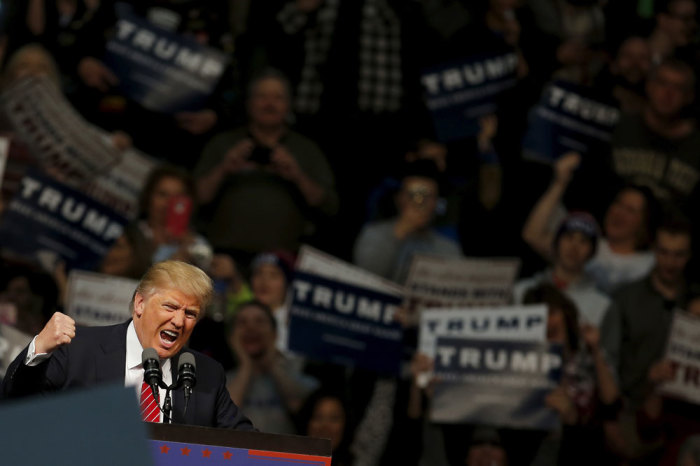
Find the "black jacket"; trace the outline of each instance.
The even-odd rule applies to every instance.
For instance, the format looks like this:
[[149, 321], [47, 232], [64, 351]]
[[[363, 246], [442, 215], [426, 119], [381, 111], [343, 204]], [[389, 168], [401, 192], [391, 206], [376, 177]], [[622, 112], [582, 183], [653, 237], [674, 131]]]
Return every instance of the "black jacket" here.
[[[3, 398], [18, 397], [34, 394], [46, 393], [121, 381], [125, 379], [127, 323], [101, 327], [77, 327], [76, 336], [71, 343], [54, 351], [49, 359], [34, 367], [26, 366], [24, 362], [28, 348], [23, 350], [9, 367], [3, 380], [1, 393]], [[182, 390], [175, 390], [173, 394], [173, 423], [249, 430], [254, 430], [252, 424], [232, 401], [226, 388], [224, 369], [218, 362], [202, 354], [188, 349], [195, 356], [197, 380], [185, 415], [183, 417], [184, 395]], [[175, 381], [177, 354], [171, 365]]]

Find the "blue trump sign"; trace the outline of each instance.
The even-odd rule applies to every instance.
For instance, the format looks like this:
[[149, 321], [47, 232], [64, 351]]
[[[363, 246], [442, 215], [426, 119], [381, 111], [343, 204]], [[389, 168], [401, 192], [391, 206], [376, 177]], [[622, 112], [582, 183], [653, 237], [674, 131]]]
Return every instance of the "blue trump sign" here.
[[162, 29], [131, 13], [128, 7], [117, 8], [119, 16], [115, 35], [108, 43], [104, 62], [116, 74], [120, 81], [120, 88], [128, 97], [151, 110], [164, 113], [201, 109], [214, 90], [229, 61], [225, 54], [213, 48], [200, 44], [193, 39]]
[[496, 112], [497, 101], [503, 92], [516, 85], [516, 71], [519, 58], [514, 50], [495, 55], [470, 57], [462, 60], [450, 62], [426, 70], [421, 77], [427, 106], [431, 113], [438, 140], [447, 142], [473, 136], [479, 131], [478, 118]]
[[560, 346], [547, 343], [502, 341], [439, 337], [436, 342], [435, 373], [437, 380], [431, 410], [431, 421], [445, 423], [469, 423], [518, 428], [529, 428], [551, 430], [559, 425], [558, 413], [545, 405], [545, 397], [558, 386], [562, 371], [562, 359]]
[[580, 86], [569, 83], [557, 81], [547, 86], [539, 103], [531, 109], [528, 118], [528, 128], [523, 141], [523, 153], [526, 158], [548, 162], [552, 162], [564, 154], [572, 151], [584, 154], [607, 148], [620, 115], [619, 108], [598, 98], [589, 96], [590, 91]]
[[4, 213], [0, 222], [0, 243], [5, 251], [11, 254], [39, 261], [42, 254], [47, 252], [63, 259], [68, 268], [94, 269], [115, 240], [121, 235], [127, 220], [104, 205], [57, 181], [37, 173], [29, 173], [22, 179], [20, 189], [12, 200]]
[[379, 372], [398, 374], [402, 350], [402, 330], [398, 322], [394, 321], [394, 315], [402, 299], [396, 296], [350, 285], [305, 273], [297, 272], [292, 285], [293, 295], [290, 310], [289, 349], [305, 354], [311, 357], [350, 366], [359, 366]]

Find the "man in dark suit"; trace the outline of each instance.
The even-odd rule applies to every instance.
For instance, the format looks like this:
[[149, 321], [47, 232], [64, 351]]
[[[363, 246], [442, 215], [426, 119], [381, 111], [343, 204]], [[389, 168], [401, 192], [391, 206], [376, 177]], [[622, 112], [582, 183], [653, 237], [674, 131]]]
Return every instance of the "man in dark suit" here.
[[[212, 284], [210, 278], [198, 268], [178, 261], [166, 261], [154, 265], [146, 273], [135, 291], [132, 303], [132, 320], [121, 324], [104, 327], [76, 327], [72, 318], [56, 312], [43, 329], [9, 367], [2, 385], [2, 397], [15, 397], [119, 381], [128, 386], [136, 386], [140, 394], [144, 371], [141, 362], [143, 348], [153, 348], [157, 352], [163, 371], [163, 381], [169, 385], [176, 379], [177, 362], [186, 343], [212, 295]], [[226, 389], [224, 371], [219, 363], [199, 353], [190, 351], [195, 356], [197, 380], [186, 411], [183, 390], [175, 390], [173, 402], [173, 422], [196, 425], [253, 430], [252, 424], [232, 401]], [[163, 421], [160, 414], [154, 421]]]

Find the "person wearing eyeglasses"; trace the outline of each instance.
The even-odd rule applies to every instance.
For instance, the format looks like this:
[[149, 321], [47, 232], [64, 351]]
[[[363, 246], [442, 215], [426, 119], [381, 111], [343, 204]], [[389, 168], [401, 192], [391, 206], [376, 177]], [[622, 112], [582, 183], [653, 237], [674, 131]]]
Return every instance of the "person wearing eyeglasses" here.
[[417, 253], [444, 255], [458, 257], [462, 255], [460, 247], [456, 242], [438, 233], [432, 228], [439, 197], [439, 175], [435, 164], [430, 160], [419, 160], [412, 163], [407, 164], [402, 177], [400, 190], [396, 196], [397, 215], [392, 219], [368, 223], [361, 231], [354, 248], [354, 259], [356, 264], [376, 274], [402, 284], [406, 279], [413, 255]]

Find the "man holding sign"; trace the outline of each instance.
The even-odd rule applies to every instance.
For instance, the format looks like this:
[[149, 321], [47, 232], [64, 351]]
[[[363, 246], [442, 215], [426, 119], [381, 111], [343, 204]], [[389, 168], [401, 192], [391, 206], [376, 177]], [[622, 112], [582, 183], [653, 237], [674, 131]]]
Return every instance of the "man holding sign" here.
[[622, 287], [615, 297], [605, 317], [601, 330], [606, 351], [619, 376], [621, 392], [634, 408], [641, 406], [649, 387], [648, 373], [652, 365], [663, 356], [672, 317], [672, 311], [678, 306], [686, 291], [684, 271], [691, 254], [691, 238], [688, 224], [682, 220], [666, 221], [657, 231], [655, 245], [656, 266], [648, 276]]
[[148, 153], [163, 154], [172, 163], [189, 166], [194, 163], [190, 156], [199, 152], [215, 127], [231, 119], [233, 102], [228, 88], [232, 82], [229, 56], [223, 50], [226, 42], [228, 13], [227, 2], [209, 2], [206, 6], [194, 1], [145, 1], [123, 0], [119, 2], [101, 2], [88, 27], [80, 37], [74, 60], [78, 86], [75, 98], [82, 113], [93, 122], [105, 128], [117, 127], [130, 135], [136, 147]]
[[[2, 387], [2, 397], [17, 397], [121, 381], [126, 386], [134, 386], [143, 397], [142, 385], [146, 383], [144, 365], [159, 364], [163, 367], [162, 381], [169, 386], [177, 379], [176, 360], [181, 362], [186, 353], [182, 351], [212, 294], [212, 282], [203, 271], [191, 265], [175, 261], [166, 261], [155, 265], [146, 273], [135, 291], [132, 303], [133, 319], [118, 325], [103, 327], [77, 327], [72, 318], [56, 312], [45, 327], [19, 355], [8, 368]], [[186, 410], [186, 395], [180, 390], [174, 391], [173, 421], [178, 423], [252, 430], [252, 425], [231, 400], [226, 388], [223, 367], [200, 353], [190, 352], [196, 371], [196, 387], [191, 391], [190, 410]], [[162, 417], [156, 410], [155, 417], [147, 416], [143, 420], [162, 423]], [[159, 361], [146, 359], [148, 349], [155, 352]], [[162, 407], [164, 397], [160, 397]]]

